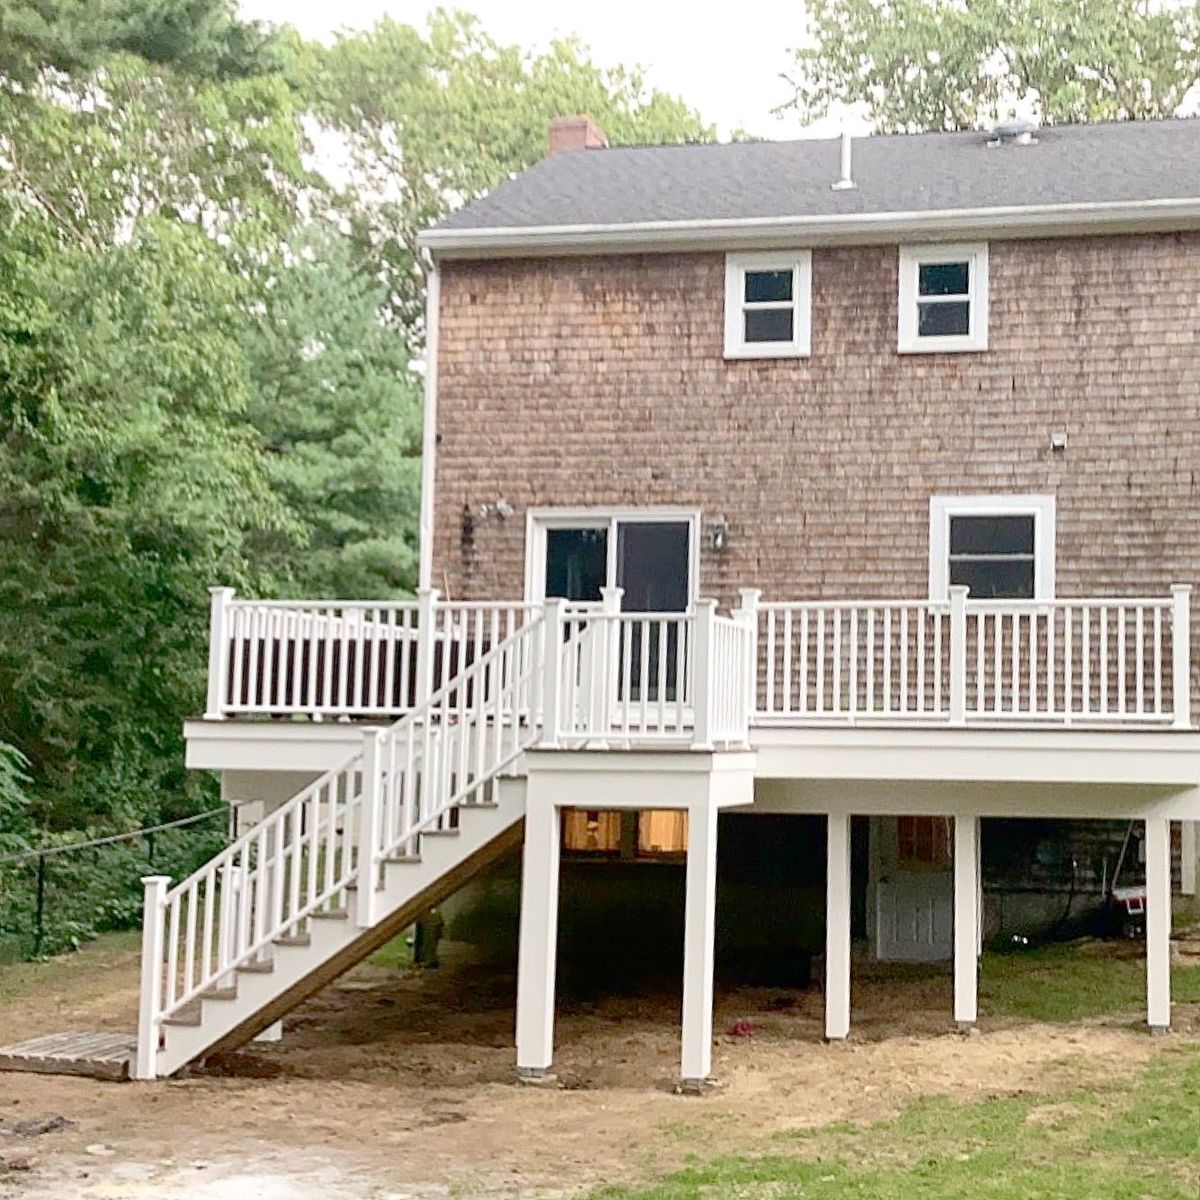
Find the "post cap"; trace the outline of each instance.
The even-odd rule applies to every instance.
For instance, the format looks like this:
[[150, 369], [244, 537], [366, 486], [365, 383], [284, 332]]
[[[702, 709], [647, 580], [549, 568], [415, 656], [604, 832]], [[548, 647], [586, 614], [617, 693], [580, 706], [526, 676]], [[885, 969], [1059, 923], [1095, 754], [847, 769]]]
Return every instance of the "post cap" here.
[[222, 585], [213, 585], [208, 588], [209, 593], [214, 596], [223, 595], [227, 597], [235, 594], [235, 588]]
[[1189, 594], [1192, 590], [1192, 584], [1172, 584], [1169, 589], [1173, 595], [1180, 595]]
[[171, 881], [171, 877], [166, 875], [159, 875], [149, 875], [141, 878], [141, 883], [148, 888], [156, 886], [164, 886], [169, 885]]

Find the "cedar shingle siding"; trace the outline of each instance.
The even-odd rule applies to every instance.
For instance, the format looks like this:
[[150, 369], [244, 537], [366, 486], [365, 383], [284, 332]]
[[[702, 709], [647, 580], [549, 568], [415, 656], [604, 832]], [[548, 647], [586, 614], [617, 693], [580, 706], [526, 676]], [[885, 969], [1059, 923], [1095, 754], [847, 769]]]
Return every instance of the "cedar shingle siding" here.
[[[1062, 596], [1165, 593], [1170, 583], [1195, 581], [1200, 560], [1200, 344], [1200, 233], [990, 243], [990, 350], [981, 353], [897, 355], [897, 247], [817, 248], [813, 254], [812, 355], [804, 360], [726, 362], [723, 358], [724, 255], [709, 253], [445, 263], [442, 268], [434, 584], [468, 599], [514, 596], [522, 592], [526, 509], [533, 505], [688, 505], [729, 522], [728, 548], [716, 555], [702, 537], [701, 591], [729, 603], [739, 585], [763, 587], [767, 598], [922, 597], [927, 591], [928, 501], [934, 493], [1038, 492], [1057, 495], [1057, 592]], [[506, 520], [479, 516], [480, 505], [504, 497], [515, 510]], [[1050, 451], [1054, 431], [1067, 432], [1066, 451]]]

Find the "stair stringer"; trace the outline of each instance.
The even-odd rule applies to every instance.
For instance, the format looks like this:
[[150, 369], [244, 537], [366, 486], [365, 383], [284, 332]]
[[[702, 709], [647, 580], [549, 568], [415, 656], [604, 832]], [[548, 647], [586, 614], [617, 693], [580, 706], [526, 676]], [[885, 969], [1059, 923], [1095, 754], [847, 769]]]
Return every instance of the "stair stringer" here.
[[270, 970], [236, 971], [236, 996], [228, 998], [201, 997], [198, 1025], [166, 1023], [156, 1061], [159, 1075], [173, 1074], [198, 1058], [240, 1046], [390, 940], [430, 908], [449, 897], [482, 870], [522, 843], [525, 802], [524, 780], [499, 778], [495, 803], [459, 806], [459, 829], [454, 836], [421, 836], [420, 858], [385, 862], [379, 905], [380, 917], [370, 928], [356, 926], [352, 906], [343, 919], [314, 918], [306, 921], [309, 945], [288, 944], [287, 938], [271, 946]]

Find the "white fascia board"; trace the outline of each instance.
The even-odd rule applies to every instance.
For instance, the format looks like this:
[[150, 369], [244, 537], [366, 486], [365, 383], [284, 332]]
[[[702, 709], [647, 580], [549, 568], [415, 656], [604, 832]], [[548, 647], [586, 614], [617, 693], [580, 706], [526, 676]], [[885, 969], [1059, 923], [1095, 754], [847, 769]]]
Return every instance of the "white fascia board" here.
[[963, 209], [789, 217], [649, 222], [608, 225], [570, 225], [465, 229], [432, 229], [419, 234], [418, 245], [440, 259], [660, 252], [708, 249], [768, 248], [772, 246], [874, 244], [984, 236], [994, 240], [1058, 236], [1177, 231], [1200, 228], [1200, 197], [1187, 198]]

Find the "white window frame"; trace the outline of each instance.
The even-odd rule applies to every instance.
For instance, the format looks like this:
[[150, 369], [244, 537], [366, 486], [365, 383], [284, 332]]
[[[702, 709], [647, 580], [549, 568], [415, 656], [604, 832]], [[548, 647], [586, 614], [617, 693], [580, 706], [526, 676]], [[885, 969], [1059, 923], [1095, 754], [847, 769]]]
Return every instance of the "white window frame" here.
[[[811, 251], [806, 249], [745, 253], [726, 254], [725, 297], [725, 359], [797, 358], [809, 356], [811, 337]], [[793, 313], [792, 339], [786, 342], [746, 342], [744, 335], [744, 312], [748, 309], [790, 308]], [[791, 270], [793, 275], [792, 300], [754, 303], [748, 304], [744, 301], [746, 272]]]
[[1053, 495], [965, 495], [961, 496], [933, 496], [930, 501], [929, 547], [929, 599], [941, 603], [949, 599], [949, 554], [951, 518], [961, 516], [1034, 516], [1034, 601], [1051, 601], [1055, 595], [1056, 504]]
[[[900, 354], [986, 351], [988, 347], [988, 318], [989, 296], [987, 243], [934, 245], [900, 245], [899, 250], [898, 347]], [[935, 299], [918, 297], [920, 266], [961, 261], [969, 263], [968, 291], [965, 296], [944, 297], [941, 302], [960, 302], [965, 298], [969, 304], [969, 331], [966, 335], [918, 336], [918, 303], [940, 302]]]
[[606, 579], [614, 584], [617, 577], [617, 554], [618, 526], [625, 523], [687, 523], [689, 528], [688, 543], [688, 601], [690, 610], [698, 597], [701, 513], [698, 509], [673, 507], [590, 507], [545, 507], [528, 509], [526, 519], [524, 597], [528, 603], [541, 603], [545, 598], [546, 531], [552, 529], [574, 529], [591, 528], [607, 530]]

